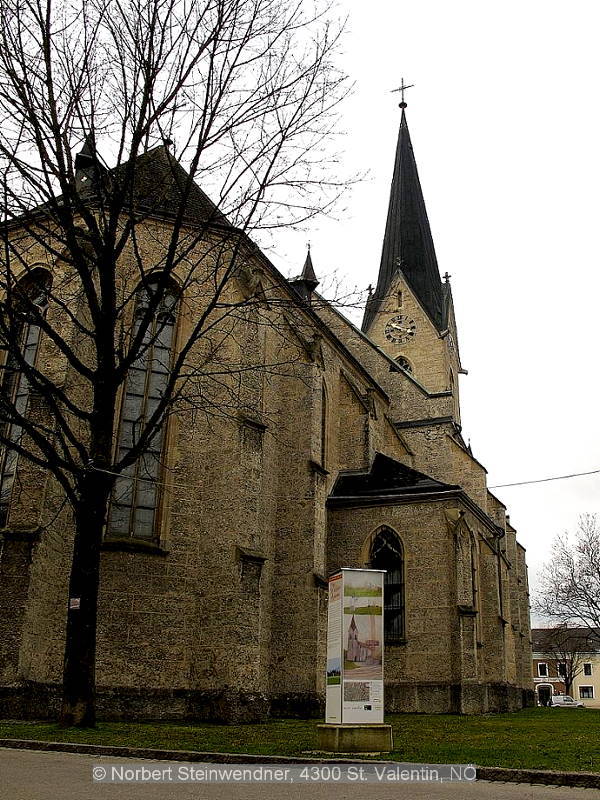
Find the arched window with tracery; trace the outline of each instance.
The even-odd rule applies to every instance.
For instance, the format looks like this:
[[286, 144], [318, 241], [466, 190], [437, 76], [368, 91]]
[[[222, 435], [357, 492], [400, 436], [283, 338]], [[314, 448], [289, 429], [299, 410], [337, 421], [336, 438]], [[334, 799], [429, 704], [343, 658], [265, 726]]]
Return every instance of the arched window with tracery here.
[[386, 570], [384, 578], [384, 636], [386, 642], [402, 641], [405, 637], [404, 560], [402, 544], [396, 533], [389, 528], [384, 526], [378, 530], [372, 541], [370, 555], [371, 568], [375, 569]]
[[[141, 433], [164, 395], [172, 364], [179, 294], [176, 287], [167, 290], [144, 336], [141, 355], [130, 368], [124, 390], [118, 436], [117, 460], [121, 460], [139, 440]], [[107, 531], [109, 537], [129, 537], [150, 541], [158, 539], [158, 505], [160, 497], [159, 486], [166, 424], [162, 424], [156, 431], [141, 457], [123, 470], [122, 476], [116, 480], [111, 503]], [[152, 289], [152, 284], [140, 290], [137, 298], [133, 331], [134, 337], [147, 311]]]
[[7, 444], [0, 449], [0, 526], [5, 526], [7, 522], [19, 455], [8, 443], [18, 445], [23, 435], [23, 428], [18, 419], [26, 415], [29, 402], [30, 389], [29, 382], [23, 368], [23, 363], [35, 366], [41, 336], [40, 319], [45, 315], [48, 304], [48, 295], [51, 284], [51, 275], [42, 268], [33, 270], [15, 285], [10, 302], [11, 306], [5, 313], [2, 335], [10, 339], [3, 344], [6, 354], [0, 379], [4, 412], [0, 423], [4, 440]]

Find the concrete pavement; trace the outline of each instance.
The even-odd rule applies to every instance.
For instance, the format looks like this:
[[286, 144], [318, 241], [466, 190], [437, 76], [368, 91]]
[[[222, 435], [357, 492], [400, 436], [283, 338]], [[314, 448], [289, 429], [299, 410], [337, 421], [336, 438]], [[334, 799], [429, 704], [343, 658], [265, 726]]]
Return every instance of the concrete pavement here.
[[[0, 800], [124, 800], [282, 800], [318, 800], [322, 799], [333, 800], [595, 800], [598, 796], [598, 790], [523, 784], [494, 783], [483, 781], [439, 784], [427, 783], [361, 785], [328, 783], [294, 785], [286, 784], [253, 784], [249, 785], [221, 784], [116, 784], [94, 783], [92, 779], [92, 766], [113, 764], [140, 765], [141, 761], [78, 754], [1, 749], [0, 754]], [[164, 768], [167, 762], [143, 761], [145, 767]]]

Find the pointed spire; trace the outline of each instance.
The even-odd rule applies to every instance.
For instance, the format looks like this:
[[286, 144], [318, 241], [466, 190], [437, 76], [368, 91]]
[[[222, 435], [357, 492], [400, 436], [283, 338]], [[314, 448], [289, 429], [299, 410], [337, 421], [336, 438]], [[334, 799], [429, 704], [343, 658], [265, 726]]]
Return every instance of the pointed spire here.
[[311, 253], [309, 243], [305, 261], [301, 275], [297, 278], [291, 281], [292, 284], [305, 300], [310, 300], [310, 296], [319, 284], [312, 262]]
[[381, 262], [376, 290], [372, 301], [365, 309], [362, 330], [367, 330], [388, 290], [395, 274], [400, 268], [410, 286], [436, 326], [441, 329], [443, 321], [442, 283], [440, 278], [433, 241], [405, 114], [406, 103], [401, 102], [402, 110], [382, 253]]
[[86, 135], [82, 148], [75, 158], [75, 169], [86, 169], [94, 166], [97, 160], [97, 155], [94, 137], [91, 132]]
[[310, 244], [308, 244], [307, 253], [301, 276], [302, 281], [313, 290], [320, 284], [316, 276], [313, 265], [311, 255]]
[[99, 187], [99, 178], [106, 170], [99, 160], [93, 133], [91, 132], [86, 135], [81, 151], [75, 155], [75, 178], [77, 190], [86, 194], [94, 193]]

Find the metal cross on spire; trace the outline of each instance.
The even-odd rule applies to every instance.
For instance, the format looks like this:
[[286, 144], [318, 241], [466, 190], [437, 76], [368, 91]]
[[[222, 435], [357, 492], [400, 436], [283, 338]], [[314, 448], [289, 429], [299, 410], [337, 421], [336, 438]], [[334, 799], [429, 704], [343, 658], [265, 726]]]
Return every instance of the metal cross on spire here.
[[407, 106], [404, 96], [404, 92], [408, 89], [414, 87], [414, 85], [406, 85], [404, 82], [404, 78], [401, 78], [401, 86], [396, 89], [392, 90], [392, 93], [397, 92], [401, 92], [401, 102], [399, 105], [400, 108], [406, 108]]

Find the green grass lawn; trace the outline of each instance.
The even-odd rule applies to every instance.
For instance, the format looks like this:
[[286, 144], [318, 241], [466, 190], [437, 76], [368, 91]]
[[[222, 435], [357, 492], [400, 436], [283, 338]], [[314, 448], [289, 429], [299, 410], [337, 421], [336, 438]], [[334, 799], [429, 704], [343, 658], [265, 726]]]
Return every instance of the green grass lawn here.
[[[436, 763], [474, 763], [487, 766], [600, 772], [600, 710], [588, 709], [577, 710], [536, 708], [510, 714], [472, 716], [409, 714], [390, 715], [386, 720], [393, 725], [395, 749], [392, 755], [394, 760]], [[232, 726], [213, 724], [184, 725], [178, 724], [99, 723], [96, 730], [62, 730], [50, 723], [0, 722], [0, 738], [16, 738], [158, 748], [265, 754], [300, 755], [316, 747], [316, 721], [274, 720], [267, 723]]]

